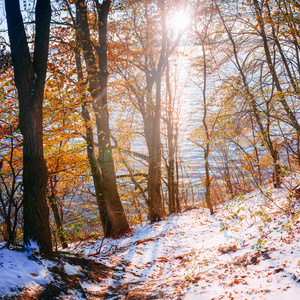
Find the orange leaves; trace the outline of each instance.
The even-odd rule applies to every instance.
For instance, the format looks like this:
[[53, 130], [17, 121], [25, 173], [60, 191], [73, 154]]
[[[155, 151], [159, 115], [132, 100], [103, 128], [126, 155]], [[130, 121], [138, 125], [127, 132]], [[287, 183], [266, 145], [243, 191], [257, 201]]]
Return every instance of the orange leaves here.
[[135, 244], [139, 245], [140, 244], [147, 244], [145, 243], [150, 242], [156, 240], [153, 238], [145, 238], [147, 239], [140, 240], [135, 242]]
[[194, 276], [196, 277], [189, 276], [187, 276], [185, 277], [186, 281], [193, 283], [197, 283], [201, 278], [200, 276]]

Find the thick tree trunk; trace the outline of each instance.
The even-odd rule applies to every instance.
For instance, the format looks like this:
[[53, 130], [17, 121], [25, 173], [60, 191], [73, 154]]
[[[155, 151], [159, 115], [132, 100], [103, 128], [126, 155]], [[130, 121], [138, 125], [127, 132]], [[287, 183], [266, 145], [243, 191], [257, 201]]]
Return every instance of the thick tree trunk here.
[[[161, 76], [157, 73], [157, 78], [153, 78], [153, 76], [147, 76], [146, 99], [146, 108], [143, 114], [144, 128], [146, 143], [149, 155], [148, 188], [147, 186], [148, 194], [148, 217], [151, 222], [155, 222], [161, 220], [165, 213], [161, 197], [161, 148], [160, 127], [161, 113], [160, 109], [161, 103]], [[156, 94], [155, 105], [153, 104], [152, 93], [154, 82], [156, 83]]]
[[155, 121], [150, 119], [148, 115], [144, 120], [145, 132], [145, 137], [148, 150], [149, 154], [149, 160], [148, 183], [148, 188], [147, 186], [148, 194], [148, 202], [147, 200], [148, 208], [148, 217], [151, 222], [155, 222], [161, 220], [164, 214], [164, 210], [162, 202], [160, 190], [161, 188], [161, 155], [160, 134], [160, 120], [156, 119], [156, 122], [159, 122], [159, 124], [154, 125]]
[[43, 97], [46, 73], [49, 42], [49, 34], [51, 11], [50, 0], [37, 0], [35, 16], [36, 16], [36, 32], [33, 61], [31, 60], [19, 4], [19, 0], [5, 0], [9, 36], [11, 44], [11, 49], [15, 78], [15, 83], [18, 91], [19, 107], [19, 124], [23, 139], [23, 195], [24, 241], [25, 245], [29, 245], [33, 242], [37, 242], [42, 252], [46, 253], [52, 251], [51, 237], [49, 222], [49, 210], [47, 204], [46, 193], [48, 174], [45, 160], [43, 154], [43, 129], [42, 125], [43, 109]]
[[160, 153], [156, 154], [157, 153], [153, 153], [150, 157], [149, 168], [148, 185], [149, 203], [149, 220], [152, 222], [160, 221], [164, 215], [164, 210], [160, 191], [161, 185], [161, 160], [159, 156]]

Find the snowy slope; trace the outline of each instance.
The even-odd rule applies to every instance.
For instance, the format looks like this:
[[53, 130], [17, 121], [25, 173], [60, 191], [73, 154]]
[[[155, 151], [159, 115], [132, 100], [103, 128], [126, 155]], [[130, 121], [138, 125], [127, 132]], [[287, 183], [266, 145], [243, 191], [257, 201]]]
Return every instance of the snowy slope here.
[[[95, 280], [79, 279], [83, 293], [73, 293], [60, 299], [134, 299], [278, 299], [300, 299], [300, 235], [299, 201], [289, 196], [290, 192], [286, 189], [267, 189], [263, 191], [257, 191], [234, 200], [220, 207], [214, 216], [210, 216], [207, 210], [198, 208], [170, 216], [166, 220], [153, 224], [146, 223], [136, 228], [126, 236], [119, 239], [107, 239], [87, 242], [83, 244], [73, 246], [73, 252], [102, 263], [110, 267], [112, 271], [109, 277]], [[28, 259], [25, 253], [16, 253], [20, 256], [15, 257], [12, 251], [0, 250], [0, 295], [11, 293], [11, 289], [32, 284], [44, 284], [52, 279], [51, 272], [46, 271], [48, 262], [39, 263]], [[80, 273], [81, 267], [65, 263], [64, 269], [67, 274], [74, 276]], [[5, 280], [9, 278], [16, 278], [12, 285], [13, 280]]]

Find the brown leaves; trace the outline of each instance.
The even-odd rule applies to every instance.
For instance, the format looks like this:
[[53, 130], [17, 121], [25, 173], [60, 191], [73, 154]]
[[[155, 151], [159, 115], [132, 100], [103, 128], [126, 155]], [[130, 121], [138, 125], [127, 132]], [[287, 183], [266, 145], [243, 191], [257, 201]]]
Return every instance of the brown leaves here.
[[169, 260], [167, 258], [163, 257], [157, 257], [159, 258], [155, 261], [160, 262], [166, 262]]
[[230, 243], [223, 246], [219, 246], [218, 251], [222, 253], [222, 254], [227, 253], [231, 251], [235, 252], [236, 250], [237, 252], [237, 243], [235, 242], [231, 243]]
[[135, 243], [138, 245], [140, 244], [144, 244], [148, 242], [154, 241], [154, 238], [147, 238], [145, 239], [136, 241]]
[[278, 273], [282, 271], [284, 271], [284, 269], [282, 268], [278, 268], [273, 271], [274, 274]]

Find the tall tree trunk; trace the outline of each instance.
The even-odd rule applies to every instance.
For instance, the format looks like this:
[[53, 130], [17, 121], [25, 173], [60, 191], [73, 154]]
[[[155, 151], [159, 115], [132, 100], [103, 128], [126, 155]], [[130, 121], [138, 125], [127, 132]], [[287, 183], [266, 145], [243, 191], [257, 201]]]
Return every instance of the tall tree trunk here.
[[[107, 106], [107, 78], [108, 74], [107, 69], [107, 37], [106, 33], [107, 27], [107, 19], [110, 5], [110, 1], [105, 1], [100, 5], [97, 0], [99, 43], [96, 47], [98, 56], [99, 69], [97, 65], [93, 45], [91, 40], [87, 16], [87, 8], [84, 0], [78, 0], [76, 3], [76, 19], [79, 32], [78, 38], [81, 43], [85, 62], [89, 79], [89, 89], [93, 100], [92, 104], [95, 115], [98, 144], [98, 152], [97, 165], [95, 161], [94, 152], [92, 154], [93, 140], [88, 141], [88, 153], [95, 185], [100, 216], [105, 236], [111, 236], [126, 231], [129, 227], [121, 201], [117, 189], [115, 169], [113, 159], [110, 138], [109, 116]], [[83, 107], [83, 114], [87, 113], [87, 109]], [[100, 169], [96, 166], [99, 165]]]
[[[107, 209], [104, 201], [102, 195], [102, 181], [101, 170], [95, 155], [94, 136], [92, 125], [92, 121], [90, 115], [87, 105], [86, 95], [82, 94], [81, 97], [82, 109], [81, 113], [83, 118], [86, 134], [86, 143], [87, 155], [92, 175], [95, 191], [98, 208], [101, 222], [104, 234], [105, 236], [107, 231], [107, 227], [111, 227], [110, 221]], [[80, 53], [78, 49], [79, 48], [75, 48], [75, 57], [76, 61], [77, 73], [78, 80], [81, 86], [83, 79], [83, 75], [81, 61]]]
[[210, 135], [211, 137], [207, 124], [207, 100], [206, 96], [207, 82], [207, 70], [206, 51], [205, 44], [206, 46], [207, 29], [207, 25], [205, 28], [205, 35], [202, 41], [203, 66], [204, 71], [203, 78], [204, 81], [203, 86], [203, 106], [204, 112], [202, 121], [205, 131], [205, 146], [204, 150], [205, 172], [205, 184], [206, 192], [205, 197], [207, 206], [210, 210], [210, 214], [213, 215], [214, 213], [211, 198], [211, 184], [209, 168], [209, 162], [208, 157], [209, 159], [210, 145]]
[[[160, 135], [161, 119], [161, 86], [162, 74], [166, 61], [166, 48], [167, 44], [166, 25], [166, 21], [165, 0], [159, 0], [158, 5], [161, 11], [161, 23], [162, 29], [161, 50], [159, 59], [156, 70], [154, 71], [150, 81], [149, 88], [147, 97], [150, 97], [154, 82], [156, 87], [155, 100], [155, 104], [154, 108], [150, 106], [148, 109], [152, 115], [151, 119], [152, 123], [147, 130], [145, 130], [145, 135], [149, 153], [149, 175], [148, 179], [149, 207], [149, 218], [151, 222], [159, 221], [164, 216], [165, 212], [163, 203], [161, 197], [161, 139]], [[148, 132], [148, 140], [147, 142], [146, 132]], [[147, 125], [145, 122], [145, 129]]]
[[149, 175], [148, 182], [149, 204], [149, 219], [153, 222], [161, 220], [161, 219], [164, 214], [164, 209], [161, 196], [161, 143], [160, 132], [161, 110], [161, 76], [162, 75], [158, 74], [156, 80], [156, 99], [155, 112], [153, 120], [152, 144], [150, 149], [149, 156]]
[[49, 223], [49, 210], [47, 204], [46, 193], [48, 174], [45, 160], [43, 154], [43, 129], [42, 125], [43, 111], [43, 97], [47, 65], [51, 11], [50, 0], [37, 0], [35, 15], [36, 31], [33, 62], [31, 59], [24, 26], [20, 9], [19, 0], [6, 0], [5, 2], [9, 36], [11, 45], [12, 62], [14, 67], [15, 83], [18, 91], [19, 109], [19, 124], [23, 139], [23, 199], [24, 237], [24, 244], [29, 245], [33, 242], [37, 242], [40, 248], [41, 252], [47, 253], [52, 251], [51, 235]]
[[170, 75], [169, 64], [167, 60], [166, 76], [167, 98], [168, 99], [167, 104], [166, 114], [167, 130], [167, 140], [168, 152], [167, 171], [168, 187], [169, 209], [169, 213], [174, 213], [177, 211], [176, 204], [176, 197], [178, 186], [175, 179], [175, 145], [174, 136], [175, 138], [174, 132], [175, 128], [174, 127], [174, 103], [172, 97], [170, 79]]

